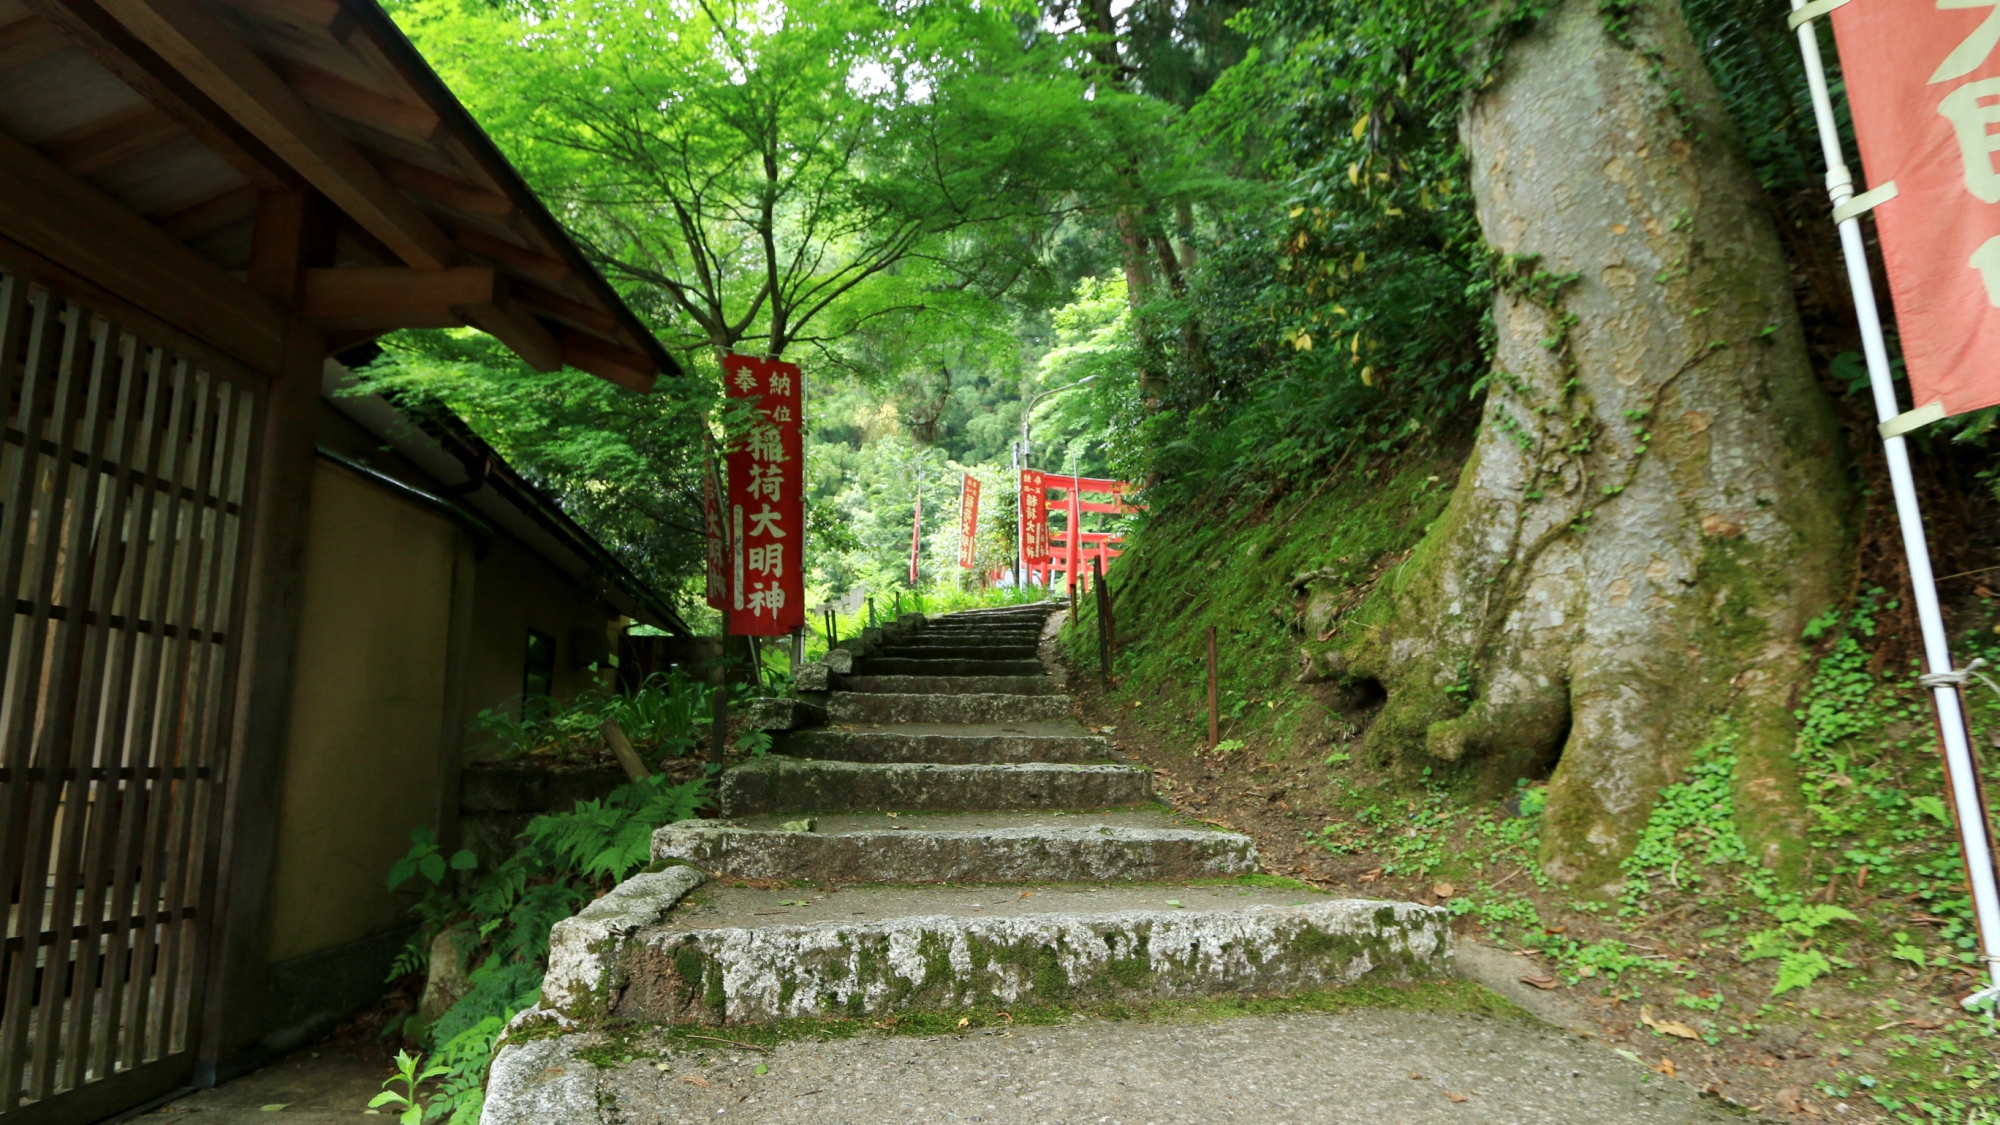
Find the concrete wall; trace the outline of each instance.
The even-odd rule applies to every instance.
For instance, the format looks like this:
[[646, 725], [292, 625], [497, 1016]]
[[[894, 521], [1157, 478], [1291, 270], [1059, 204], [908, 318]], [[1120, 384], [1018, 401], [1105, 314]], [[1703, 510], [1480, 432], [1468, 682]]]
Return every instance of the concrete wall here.
[[[597, 679], [578, 659], [590, 655], [582, 646], [585, 634], [604, 639], [617, 617], [571, 577], [512, 537], [498, 536], [490, 553], [477, 564], [471, 634], [467, 652], [465, 713], [469, 722], [484, 708], [505, 708], [516, 715], [523, 690], [528, 630], [535, 629], [555, 639], [554, 696], [564, 699], [609, 678]], [[475, 734], [465, 743], [468, 756], [483, 756], [486, 748]], [[608, 653], [616, 648], [598, 642]]]
[[420, 825], [436, 827], [447, 763], [444, 750], [451, 596], [458, 530], [449, 520], [406, 503], [381, 486], [323, 461], [315, 470], [298, 661], [272, 897], [270, 961], [280, 962], [405, 925], [404, 902], [385, 890], [387, 868], [409, 848], [409, 831]]

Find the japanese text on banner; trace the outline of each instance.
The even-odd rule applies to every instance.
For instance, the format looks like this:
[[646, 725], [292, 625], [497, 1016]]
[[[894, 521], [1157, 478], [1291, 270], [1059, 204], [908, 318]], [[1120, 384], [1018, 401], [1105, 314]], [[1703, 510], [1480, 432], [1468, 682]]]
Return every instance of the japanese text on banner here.
[[962, 568], [973, 568], [976, 564], [976, 544], [980, 487], [980, 482], [970, 474], [965, 474], [963, 478], [960, 513], [961, 523], [960, 564]]
[[1043, 472], [1023, 469], [1020, 474], [1019, 494], [1021, 539], [1021, 553], [1025, 564], [1046, 563], [1050, 557], [1050, 543], [1047, 520], [1047, 499]]
[[799, 367], [779, 361], [732, 355], [723, 360], [727, 396], [755, 403], [756, 419], [748, 431], [733, 438], [728, 451], [728, 535], [730, 554], [727, 569], [729, 629], [735, 635], [770, 636], [785, 634], [805, 623], [801, 550], [804, 539], [802, 415], [802, 379]]
[[1840, 7], [1831, 14], [1869, 189], [1894, 188], [1894, 196], [1874, 208], [1915, 406], [1939, 402], [1952, 414], [2000, 403], [2000, 164], [2000, 3], [1995, 0], [1869, 0]]

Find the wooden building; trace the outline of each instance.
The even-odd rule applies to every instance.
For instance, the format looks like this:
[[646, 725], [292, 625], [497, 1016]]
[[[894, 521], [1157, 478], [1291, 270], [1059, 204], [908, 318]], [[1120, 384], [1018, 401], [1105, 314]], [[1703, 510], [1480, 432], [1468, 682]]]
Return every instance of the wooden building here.
[[408, 824], [448, 822], [464, 717], [484, 705], [580, 677], [616, 622], [633, 617], [678, 631], [671, 612], [450, 419], [392, 419], [386, 402], [326, 395], [347, 373], [329, 358], [392, 328], [467, 324], [491, 333], [537, 370], [568, 364], [640, 392], [675, 367], [372, 0], [0, 0], [0, 385], [8, 394], [0, 454], [0, 585], [14, 600], [0, 647], [0, 873], [10, 893], [0, 964], [0, 1123], [91, 1122], [256, 1061], [259, 1050], [346, 1002], [287, 990], [286, 981], [327, 981], [377, 955], [394, 905], [378, 892], [381, 854], [401, 853]]

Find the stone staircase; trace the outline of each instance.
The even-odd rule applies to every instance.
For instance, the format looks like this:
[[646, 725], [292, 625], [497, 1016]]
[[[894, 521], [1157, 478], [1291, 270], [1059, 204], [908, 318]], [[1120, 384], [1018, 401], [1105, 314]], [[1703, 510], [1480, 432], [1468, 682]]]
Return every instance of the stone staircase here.
[[[759, 720], [776, 729], [774, 753], [725, 772], [718, 787], [721, 818], [664, 826], [653, 837], [655, 865], [555, 928], [541, 1007], [519, 1016], [515, 1027], [754, 1022], [800, 1017], [870, 1017], [902, 1011], [1318, 991], [1351, 983], [1449, 974], [1449, 922], [1441, 909], [1413, 903], [1338, 899], [1260, 876], [1253, 841], [1179, 816], [1154, 800], [1149, 770], [1119, 761], [1109, 743], [1080, 726], [1047, 657], [1055, 604], [963, 612], [928, 621], [916, 614], [866, 632], [799, 674], [800, 700], [771, 702]], [[496, 1090], [523, 1090], [524, 1075], [501, 1080], [511, 1045], [496, 1062]], [[508, 1109], [488, 1103], [489, 1122], [514, 1120]]]

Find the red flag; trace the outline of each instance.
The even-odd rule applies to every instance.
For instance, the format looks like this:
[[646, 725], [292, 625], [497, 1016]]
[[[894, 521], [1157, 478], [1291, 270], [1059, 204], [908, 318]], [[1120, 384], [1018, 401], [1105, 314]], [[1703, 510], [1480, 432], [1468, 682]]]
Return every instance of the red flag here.
[[1044, 482], [1044, 474], [1039, 471], [1024, 469], [1020, 473], [1019, 496], [1022, 562], [1026, 565], [1034, 565], [1048, 562], [1050, 558], [1050, 538], [1048, 528], [1047, 497]]
[[1894, 184], [1894, 196], [1874, 207], [1915, 407], [1941, 402], [1950, 415], [2000, 402], [2000, 165], [2000, 4], [1993, 0], [1869, 0], [1840, 7], [1832, 14], [1850, 106], [1871, 191]]
[[979, 480], [967, 473], [963, 478], [961, 502], [961, 539], [960, 566], [969, 569], [975, 567], [977, 525], [980, 485]]
[[729, 631], [735, 635], [770, 636], [786, 634], [804, 623], [802, 552], [804, 534], [802, 418], [802, 374], [797, 365], [730, 354], [723, 362], [727, 396], [753, 401], [760, 417], [748, 434], [733, 441], [728, 452], [728, 542]]

